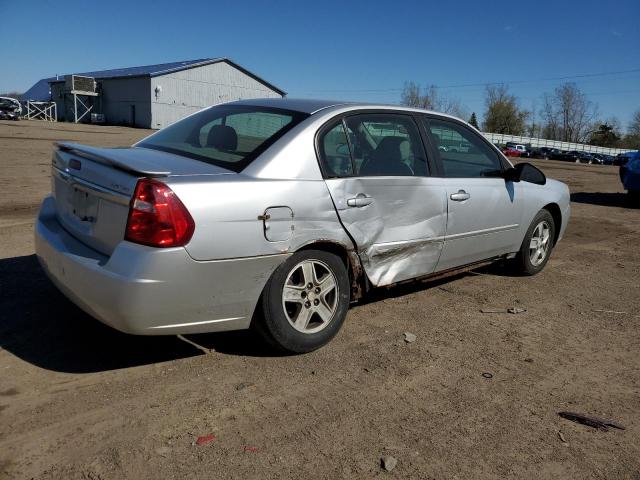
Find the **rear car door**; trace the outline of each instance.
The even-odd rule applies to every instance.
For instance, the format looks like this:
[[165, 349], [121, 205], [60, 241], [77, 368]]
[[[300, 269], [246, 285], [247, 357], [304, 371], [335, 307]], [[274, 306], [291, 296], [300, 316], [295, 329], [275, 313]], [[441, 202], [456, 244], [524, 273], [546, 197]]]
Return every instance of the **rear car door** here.
[[385, 111], [354, 114], [332, 121], [318, 133], [318, 147], [324, 176], [341, 221], [354, 241], [368, 277], [374, 285], [381, 286], [432, 273], [438, 261], [442, 249], [446, 223], [446, 201], [441, 179], [430, 177], [432, 166], [427, 159], [420, 130], [415, 119], [410, 115]]
[[[437, 150], [438, 164], [445, 188], [448, 214], [444, 247], [437, 268], [440, 271], [515, 251], [520, 247], [519, 227], [523, 210], [520, 185], [505, 180], [498, 175], [507, 167], [496, 150], [480, 135], [461, 122], [441, 117], [424, 116], [426, 129], [432, 143]], [[461, 143], [465, 148], [458, 148]]]

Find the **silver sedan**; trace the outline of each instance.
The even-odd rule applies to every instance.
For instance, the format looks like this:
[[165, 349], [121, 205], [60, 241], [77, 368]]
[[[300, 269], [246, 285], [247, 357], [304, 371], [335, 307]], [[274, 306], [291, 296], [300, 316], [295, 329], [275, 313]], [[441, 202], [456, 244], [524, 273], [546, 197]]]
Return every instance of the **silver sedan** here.
[[239, 101], [205, 109], [153, 134], [130, 148], [110, 149], [63, 143], [53, 153], [52, 193], [43, 200], [35, 230], [37, 256], [46, 273], [65, 295], [94, 317], [124, 332], [149, 335], [194, 333], [254, 328], [273, 346], [290, 352], [307, 352], [322, 346], [340, 330], [350, 304], [373, 288], [451, 273], [492, 261], [509, 259], [514, 269], [529, 276], [542, 270], [566, 227], [570, 212], [568, 188], [526, 162], [514, 166], [474, 128], [456, 118], [428, 111], [392, 106], [285, 99]]

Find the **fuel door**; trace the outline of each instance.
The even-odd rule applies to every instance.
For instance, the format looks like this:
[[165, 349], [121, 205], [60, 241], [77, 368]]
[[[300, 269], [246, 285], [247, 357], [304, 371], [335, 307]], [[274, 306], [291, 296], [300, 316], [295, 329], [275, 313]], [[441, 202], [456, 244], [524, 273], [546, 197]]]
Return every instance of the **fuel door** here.
[[292, 236], [294, 228], [293, 220], [294, 214], [292, 210], [288, 207], [268, 207], [265, 211], [259, 218], [263, 220], [264, 232], [265, 239], [271, 242], [282, 242], [290, 240]]

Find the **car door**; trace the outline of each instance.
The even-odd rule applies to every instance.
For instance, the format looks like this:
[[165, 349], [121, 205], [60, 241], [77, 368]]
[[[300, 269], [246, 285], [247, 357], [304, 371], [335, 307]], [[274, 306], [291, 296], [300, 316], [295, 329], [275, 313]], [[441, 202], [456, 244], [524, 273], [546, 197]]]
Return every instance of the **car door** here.
[[374, 285], [381, 286], [432, 273], [436, 267], [443, 245], [446, 222], [446, 201], [441, 179], [430, 177], [432, 168], [426, 156], [421, 134], [416, 121], [411, 115], [385, 112], [372, 112], [350, 115], [333, 121], [319, 134], [318, 147], [326, 182], [342, 224], [354, 241], [368, 277]]
[[[437, 147], [438, 165], [445, 189], [448, 213], [444, 247], [437, 267], [438, 271], [468, 264], [518, 250], [521, 242], [519, 230], [523, 210], [521, 190], [518, 185], [499, 176], [506, 166], [498, 153], [484, 138], [462, 123], [455, 120], [432, 116], [424, 116], [426, 129], [432, 143]], [[464, 143], [466, 148], [452, 151], [448, 145]]]

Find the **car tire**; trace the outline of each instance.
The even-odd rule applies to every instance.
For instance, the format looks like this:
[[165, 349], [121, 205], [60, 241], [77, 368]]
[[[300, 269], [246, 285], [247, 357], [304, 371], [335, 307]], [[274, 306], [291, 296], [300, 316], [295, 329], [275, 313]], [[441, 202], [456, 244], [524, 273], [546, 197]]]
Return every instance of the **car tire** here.
[[303, 250], [292, 255], [272, 274], [263, 291], [260, 308], [261, 317], [255, 320], [255, 330], [270, 346], [280, 351], [290, 353], [305, 353], [318, 349], [330, 341], [339, 331], [345, 319], [349, 307], [350, 295], [349, 276], [344, 262], [337, 255], [321, 250]]
[[[514, 266], [517, 272], [523, 275], [534, 275], [540, 272], [545, 266], [551, 254], [554, 244], [556, 228], [555, 223], [552, 216], [548, 210], [544, 209], [537, 213], [528, 229], [521, 246], [520, 250], [514, 260]], [[536, 248], [534, 243], [541, 246]], [[539, 244], [543, 241], [543, 245]]]

